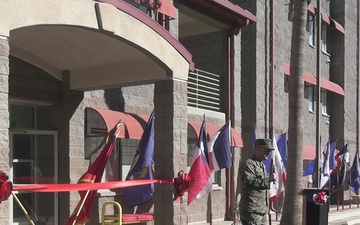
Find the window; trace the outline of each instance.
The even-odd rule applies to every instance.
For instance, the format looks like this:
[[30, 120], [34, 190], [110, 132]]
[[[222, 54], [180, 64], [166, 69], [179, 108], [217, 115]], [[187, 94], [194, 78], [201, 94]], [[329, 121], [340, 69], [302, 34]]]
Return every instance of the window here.
[[[57, 154], [58, 148], [57, 131], [45, 130], [36, 130], [37, 125], [36, 121], [37, 115], [37, 107], [29, 105], [18, 105], [10, 104], [10, 170], [9, 179], [13, 184], [20, 185], [26, 185], [40, 183], [58, 183], [58, 177], [57, 172], [58, 168]], [[42, 224], [46, 222], [48, 224], [58, 224], [56, 207], [58, 200], [56, 193], [29, 193], [22, 191], [14, 191], [22, 205], [16, 203], [14, 199], [10, 199], [10, 224], [26, 224], [27, 218], [23, 211], [25, 209], [33, 220], [35, 224]]]
[[308, 39], [309, 37], [309, 45], [311, 46], [315, 46], [315, 16], [312, 14], [308, 14], [307, 19], [307, 30], [309, 34]]
[[[118, 139], [116, 144], [112, 152], [108, 162], [106, 165], [102, 179], [103, 182], [115, 181], [120, 180], [125, 180], [128, 173], [132, 164], [132, 161], [138, 147], [139, 140], [129, 139]], [[85, 148], [86, 148], [85, 152], [87, 153], [87, 158], [90, 158], [92, 163], [97, 158], [104, 146], [102, 143], [104, 137], [86, 137], [85, 144]]]
[[327, 96], [327, 90], [326, 92], [323, 88], [321, 91], [321, 100], [322, 114], [325, 115], [330, 115], [328, 114], [328, 110], [327, 103], [328, 105]]
[[[103, 173], [102, 181], [110, 181], [125, 180], [131, 166], [133, 158], [138, 148], [139, 140], [135, 139], [123, 138], [118, 138], [108, 162], [105, 168], [104, 175]], [[108, 132], [106, 126], [101, 117], [96, 111], [92, 109], [86, 110], [85, 131], [85, 143], [84, 154], [85, 158], [93, 162], [104, 148], [104, 144], [105, 138]], [[123, 125], [122, 129], [125, 129]]]
[[284, 92], [288, 93], [289, 91], [289, 75], [286, 75], [285, 73], [284, 80]]
[[329, 52], [329, 47], [328, 34], [328, 30], [326, 25], [324, 23], [323, 25], [323, 29], [321, 31], [321, 38], [322, 50], [323, 52], [328, 54]]
[[315, 100], [314, 95], [314, 86], [306, 83], [305, 86], [305, 94], [308, 99], [308, 108], [309, 112], [314, 112], [314, 104]]

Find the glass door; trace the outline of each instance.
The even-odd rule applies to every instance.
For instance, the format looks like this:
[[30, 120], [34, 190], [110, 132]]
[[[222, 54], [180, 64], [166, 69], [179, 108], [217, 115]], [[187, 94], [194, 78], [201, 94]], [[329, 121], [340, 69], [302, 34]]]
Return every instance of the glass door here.
[[[57, 158], [57, 148], [58, 144], [57, 139], [57, 131], [23, 130], [25, 131], [14, 131], [10, 132], [11, 136], [11, 163], [10, 178], [14, 185], [44, 184], [57, 183], [58, 179], [57, 172], [58, 165]], [[44, 224], [48, 225], [57, 224], [58, 218], [57, 210], [58, 202], [58, 193], [49, 193], [15, 192], [16, 196], [20, 200], [21, 205], [12, 197], [10, 202], [11, 208], [10, 224], [29, 224], [29, 220], [26, 216], [25, 210], [35, 224]]]

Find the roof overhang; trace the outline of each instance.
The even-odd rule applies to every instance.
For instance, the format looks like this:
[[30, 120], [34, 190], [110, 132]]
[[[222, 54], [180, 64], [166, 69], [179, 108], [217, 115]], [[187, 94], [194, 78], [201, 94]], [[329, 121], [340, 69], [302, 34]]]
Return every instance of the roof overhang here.
[[153, 83], [161, 80], [174, 79], [187, 81], [188, 72], [194, 68], [191, 55], [184, 46], [165, 29], [144, 13], [126, 2], [113, 0], [104, 0], [100, 2], [92, 1], [75, 1], [71, 5], [66, 1], [59, 1], [55, 7], [47, 7], [53, 3], [51, 0], [45, 0], [33, 2], [17, 0], [3, 2], [0, 11], [2, 21], [0, 25], [0, 35], [9, 37], [10, 55], [25, 61], [43, 70], [60, 81], [69, 81], [70, 89], [82, 91], [115, 88], [127, 86]]

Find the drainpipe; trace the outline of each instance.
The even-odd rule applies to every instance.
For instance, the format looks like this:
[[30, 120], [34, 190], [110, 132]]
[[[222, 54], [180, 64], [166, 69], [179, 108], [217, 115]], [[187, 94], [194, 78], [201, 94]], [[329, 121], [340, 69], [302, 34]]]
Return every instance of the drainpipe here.
[[[226, 117], [226, 121], [233, 119], [232, 109], [231, 104], [232, 106], [233, 97], [232, 92], [233, 94], [232, 81], [232, 49], [234, 49], [234, 35], [239, 33], [241, 27], [249, 25], [250, 21], [246, 19], [246, 23], [242, 25], [232, 29], [228, 30], [227, 43], [227, 100]], [[234, 189], [234, 173], [231, 167], [226, 169], [226, 213], [227, 219], [235, 220], [234, 211], [233, 213], [232, 206], [236, 204], [234, 197], [235, 190]], [[234, 147], [231, 147], [232, 155], [234, 155]]]
[[274, 17], [274, 0], [270, 0], [270, 81], [271, 87], [270, 92], [271, 90], [270, 99], [270, 138], [272, 138], [274, 134], [274, 86], [274, 44]]
[[[234, 44], [233, 45], [234, 39], [233, 31], [230, 31], [227, 38], [227, 102], [226, 121], [232, 118], [231, 108], [232, 96], [232, 92], [233, 90], [231, 84], [231, 80], [232, 70], [231, 72], [232, 61], [231, 52], [233, 48]], [[233, 171], [232, 171], [230, 166], [230, 168], [226, 168], [226, 206], [227, 204], [226, 210], [226, 214], [229, 219], [233, 220], [234, 218], [234, 214], [232, 211], [232, 206], [234, 202], [233, 196], [234, 191], [233, 184], [234, 183], [233, 179]], [[233, 152], [234, 147], [231, 147], [232, 155], [234, 155], [234, 150]]]

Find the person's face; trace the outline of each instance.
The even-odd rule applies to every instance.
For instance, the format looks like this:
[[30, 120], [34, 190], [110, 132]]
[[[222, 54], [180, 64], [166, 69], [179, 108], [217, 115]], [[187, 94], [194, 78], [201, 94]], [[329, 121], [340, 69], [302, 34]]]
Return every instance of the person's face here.
[[256, 149], [256, 158], [261, 161], [263, 160], [267, 160], [270, 155], [272, 151], [273, 150], [269, 150], [261, 146], [257, 146]]

